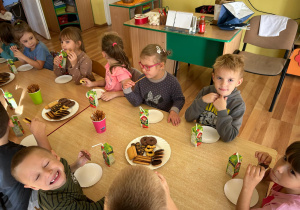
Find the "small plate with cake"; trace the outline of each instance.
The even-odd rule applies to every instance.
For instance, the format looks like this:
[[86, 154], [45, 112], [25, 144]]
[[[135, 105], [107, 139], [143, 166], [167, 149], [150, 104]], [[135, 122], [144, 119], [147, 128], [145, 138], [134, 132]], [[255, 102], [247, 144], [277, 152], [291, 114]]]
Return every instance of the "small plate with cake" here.
[[61, 99], [54, 101], [48, 104], [42, 111], [42, 116], [45, 120], [52, 121], [61, 121], [66, 119], [72, 116], [77, 112], [79, 108], [79, 104], [74, 100], [65, 98], [61, 98]]
[[6, 85], [7, 84], [11, 82], [15, 77], [16, 76], [12, 73], [8, 72], [3, 72], [5, 73], [0, 73], [0, 86]]
[[132, 165], [144, 165], [151, 169], [155, 169], [159, 168], [165, 164], [169, 159], [171, 155], [171, 150], [170, 146], [167, 141], [166, 141], [160, 137], [151, 135], [145, 135], [147, 136], [142, 136], [138, 137], [130, 142], [127, 146], [125, 150], [125, 156], [127, 161]]
[[26, 136], [20, 143], [20, 145], [27, 146], [25, 147], [32, 146], [38, 146], [37, 142], [33, 134]]

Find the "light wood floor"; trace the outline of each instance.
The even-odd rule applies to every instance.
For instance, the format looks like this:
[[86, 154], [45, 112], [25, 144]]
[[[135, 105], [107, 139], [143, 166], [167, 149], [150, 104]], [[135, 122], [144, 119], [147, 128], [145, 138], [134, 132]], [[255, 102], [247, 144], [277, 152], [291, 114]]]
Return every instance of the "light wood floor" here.
[[[268, 112], [269, 107], [280, 76], [271, 77], [267, 77], [246, 73], [244, 75], [244, 81], [239, 88], [246, 104], [246, 110], [239, 136], [244, 139], [255, 142], [259, 144], [273, 148], [280, 154], [284, 154], [286, 147], [294, 141], [300, 140], [300, 77], [290, 76], [286, 77], [280, 94], [278, 98], [274, 109], [272, 113]], [[186, 103], [180, 114], [183, 121], [185, 111], [190, 105], [200, 90], [205, 86], [209, 85], [211, 77], [212, 69], [191, 65], [190, 67], [185, 63], [180, 63], [180, 68], [177, 77], [181, 85], [184, 94], [186, 98]], [[105, 66], [106, 60], [101, 55], [101, 35], [106, 32], [111, 31], [111, 27], [103, 27], [101, 28], [95, 27], [83, 32], [83, 38], [87, 54], [92, 59], [96, 60]], [[38, 38], [44, 42], [51, 52], [53, 50], [57, 51], [61, 50], [58, 33], [51, 33], [52, 40], [46, 40], [41, 37]]]

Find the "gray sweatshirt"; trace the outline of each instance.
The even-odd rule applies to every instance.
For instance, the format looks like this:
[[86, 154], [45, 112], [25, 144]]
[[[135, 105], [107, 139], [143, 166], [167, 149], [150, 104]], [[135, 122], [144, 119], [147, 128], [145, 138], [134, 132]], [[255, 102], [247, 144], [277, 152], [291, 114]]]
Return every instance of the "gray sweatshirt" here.
[[217, 93], [216, 88], [212, 85], [203, 88], [198, 94], [191, 106], [187, 109], [185, 113], [185, 117], [187, 121], [192, 121], [197, 120], [198, 123], [216, 128], [221, 138], [224, 142], [228, 142], [233, 140], [238, 134], [241, 126], [244, 113], [246, 108], [243, 100], [241, 96], [240, 91], [235, 88], [232, 93], [228, 96], [227, 103], [227, 110], [217, 111], [213, 104], [213, 103], [208, 104], [203, 101], [201, 97], [210, 93]]

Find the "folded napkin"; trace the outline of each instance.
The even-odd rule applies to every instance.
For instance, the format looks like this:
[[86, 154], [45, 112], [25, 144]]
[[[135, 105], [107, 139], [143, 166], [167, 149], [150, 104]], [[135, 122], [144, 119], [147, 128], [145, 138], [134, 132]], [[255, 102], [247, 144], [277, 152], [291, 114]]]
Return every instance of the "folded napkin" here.
[[287, 22], [289, 18], [283, 16], [273, 15], [261, 15], [260, 25], [259, 32], [259, 36], [267, 37], [271, 37], [278, 36], [280, 32], [286, 29]]
[[5, 12], [4, 16], [1, 12], [0, 15], [0, 17], [1, 19], [10, 21], [12, 18], [12, 13], [8, 12]]

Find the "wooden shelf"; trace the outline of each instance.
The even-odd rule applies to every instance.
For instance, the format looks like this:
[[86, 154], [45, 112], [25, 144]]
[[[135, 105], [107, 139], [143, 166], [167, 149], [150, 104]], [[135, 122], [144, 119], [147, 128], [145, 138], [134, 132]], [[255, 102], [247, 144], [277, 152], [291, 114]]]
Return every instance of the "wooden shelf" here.
[[78, 15], [78, 13], [72, 12], [68, 13], [57, 14], [57, 17], [64, 15]]

